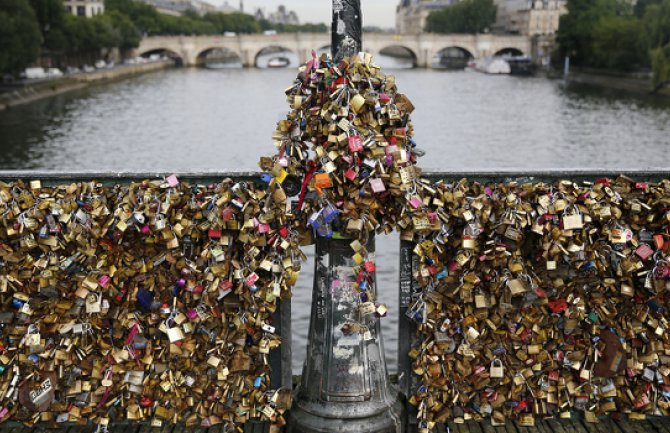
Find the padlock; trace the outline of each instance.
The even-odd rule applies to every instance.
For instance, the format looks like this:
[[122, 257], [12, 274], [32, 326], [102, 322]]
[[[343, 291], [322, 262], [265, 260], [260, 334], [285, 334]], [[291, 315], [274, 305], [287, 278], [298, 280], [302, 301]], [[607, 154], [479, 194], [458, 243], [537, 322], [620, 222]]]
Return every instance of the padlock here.
[[493, 378], [499, 379], [504, 377], [504, 368], [501, 360], [497, 359], [494, 359], [491, 364], [490, 369], [490, 377]]

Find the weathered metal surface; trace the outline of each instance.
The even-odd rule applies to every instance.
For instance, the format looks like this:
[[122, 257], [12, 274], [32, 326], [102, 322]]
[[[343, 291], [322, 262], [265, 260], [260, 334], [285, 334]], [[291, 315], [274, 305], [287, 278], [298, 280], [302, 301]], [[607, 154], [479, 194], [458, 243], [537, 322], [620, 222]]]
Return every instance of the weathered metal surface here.
[[[351, 255], [350, 241], [319, 238], [317, 242], [315, 261], [315, 272], [307, 354], [303, 375], [288, 421], [288, 431], [294, 433], [332, 432], [381, 433], [399, 433], [405, 430], [404, 411], [398, 391], [392, 387], [388, 378], [379, 321], [372, 314], [361, 318], [356, 315], [358, 302], [353, 285], [355, 280], [352, 270], [355, 265]], [[361, 322], [367, 327], [367, 331], [346, 333], [342, 330], [345, 324]], [[374, 238], [367, 245], [368, 253], [374, 253]]]
[[331, 44], [332, 56], [338, 62], [345, 58], [358, 54], [362, 49], [362, 17], [360, 0], [333, 0], [332, 40]]

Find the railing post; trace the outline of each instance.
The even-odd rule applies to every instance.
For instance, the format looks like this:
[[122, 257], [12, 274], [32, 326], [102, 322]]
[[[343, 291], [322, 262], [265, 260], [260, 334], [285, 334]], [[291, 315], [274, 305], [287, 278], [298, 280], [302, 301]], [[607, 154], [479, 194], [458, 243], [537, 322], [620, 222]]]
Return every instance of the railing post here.
[[[413, 373], [411, 360], [408, 354], [413, 347], [421, 345], [416, 330], [416, 323], [405, 316], [411, 307], [414, 293], [421, 290], [413, 276], [418, 269], [418, 262], [416, 257], [413, 253], [416, 244], [414, 242], [401, 240], [399, 254], [399, 309], [398, 314], [399, 318], [398, 331], [398, 385], [401, 392], [406, 396], [410, 396], [420, 385], [420, 378]], [[406, 405], [408, 420], [408, 427], [417, 423], [415, 406]]]

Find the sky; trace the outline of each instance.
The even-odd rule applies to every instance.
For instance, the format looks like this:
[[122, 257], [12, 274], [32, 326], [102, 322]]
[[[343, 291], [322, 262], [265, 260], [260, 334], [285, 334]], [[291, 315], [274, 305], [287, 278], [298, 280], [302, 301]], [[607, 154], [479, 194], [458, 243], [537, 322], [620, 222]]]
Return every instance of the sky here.
[[[250, 12], [260, 8], [264, 9], [267, 13], [276, 10], [279, 5], [283, 4], [290, 10], [294, 10], [298, 15], [301, 22], [319, 22], [330, 23], [332, 2], [331, 0], [244, 0], [245, 11]], [[395, 9], [400, 0], [361, 0], [363, 12], [363, 22], [365, 26], [378, 26], [384, 28], [395, 28]], [[218, 6], [223, 4], [226, 1], [232, 6], [239, 7], [239, 0], [211, 0], [205, 0]]]

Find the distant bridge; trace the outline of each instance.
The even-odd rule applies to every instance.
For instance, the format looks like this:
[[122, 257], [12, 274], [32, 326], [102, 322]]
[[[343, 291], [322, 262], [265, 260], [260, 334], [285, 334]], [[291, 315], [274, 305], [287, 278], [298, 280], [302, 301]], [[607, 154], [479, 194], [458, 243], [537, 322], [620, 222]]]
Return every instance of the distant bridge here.
[[[312, 33], [284, 33], [270, 36], [258, 34], [231, 36], [163, 36], [145, 37], [135, 52], [136, 56], [166, 51], [181, 59], [184, 65], [191, 66], [202, 64], [207, 54], [216, 49], [222, 49], [239, 58], [244, 67], [256, 67], [258, 55], [266, 53], [268, 49], [283, 48], [296, 54], [300, 62], [306, 61], [311, 54], [311, 50], [330, 49], [330, 34]], [[403, 35], [387, 33], [365, 33], [363, 40], [364, 50], [375, 55], [385, 51], [397, 52], [403, 49], [413, 60], [415, 66], [427, 68], [432, 66], [433, 58], [444, 52], [458, 52], [467, 57], [480, 58], [504, 52], [531, 54], [531, 40], [528, 36], [479, 34], [475, 35], [459, 34], [437, 34]]]

